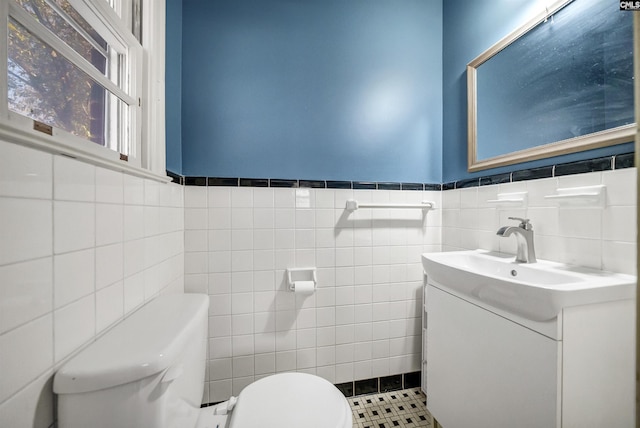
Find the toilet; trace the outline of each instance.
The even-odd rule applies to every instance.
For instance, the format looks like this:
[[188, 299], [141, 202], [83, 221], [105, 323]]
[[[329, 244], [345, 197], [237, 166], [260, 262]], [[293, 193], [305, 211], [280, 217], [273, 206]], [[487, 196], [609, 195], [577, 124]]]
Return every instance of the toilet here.
[[215, 406], [200, 408], [205, 375], [209, 297], [201, 294], [176, 294], [157, 297], [135, 312], [66, 362], [55, 375], [53, 388], [58, 398], [58, 428], [324, 428], [352, 428], [351, 410], [346, 399], [334, 385], [320, 377], [302, 373], [280, 373], [263, 378], [245, 387], [239, 395]]

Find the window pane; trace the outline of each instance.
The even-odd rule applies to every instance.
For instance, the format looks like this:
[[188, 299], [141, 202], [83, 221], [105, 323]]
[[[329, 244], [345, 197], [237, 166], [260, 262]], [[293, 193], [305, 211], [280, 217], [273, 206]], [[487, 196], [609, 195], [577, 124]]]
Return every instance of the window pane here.
[[[59, 7], [59, 9], [67, 15], [67, 17], [77, 24], [83, 29], [86, 34], [90, 36], [93, 41], [99, 46], [106, 48], [108, 44], [79, 13], [69, 4], [68, 0], [47, 0], [48, 2], [52, 2]], [[33, 0], [29, 1], [33, 3]]]
[[109, 6], [115, 10], [116, 12], [118, 11], [118, 7], [119, 3], [117, 0], [105, 0]]
[[132, 32], [138, 41], [138, 42], [142, 42], [142, 0], [132, 0], [132, 21], [131, 26]]
[[118, 85], [117, 76], [113, 76], [113, 72], [110, 68], [109, 63], [110, 59], [119, 55], [107, 43], [66, 0], [15, 0], [19, 4], [39, 22], [92, 64], [98, 71]]
[[53, 49], [34, 36], [12, 18], [9, 23], [8, 70], [8, 109], [66, 131], [117, 151], [124, 149], [121, 145], [128, 112], [128, 106], [92, 79]]

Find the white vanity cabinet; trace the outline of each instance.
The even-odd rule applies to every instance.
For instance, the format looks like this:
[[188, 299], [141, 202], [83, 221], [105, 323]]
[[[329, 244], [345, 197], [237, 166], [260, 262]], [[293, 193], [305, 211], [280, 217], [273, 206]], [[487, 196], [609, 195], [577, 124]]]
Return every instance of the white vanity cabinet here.
[[634, 301], [629, 299], [598, 304], [565, 308], [556, 319], [545, 322], [531, 321], [494, 308], [435, 283], [428, 282], [425, 292], [426, 333], [423, 347], [426, 352], [426, 388], [428, 409], [444, 428], [501, 428], [600, 427], [632, 427], [634, 422], [634, 323]]

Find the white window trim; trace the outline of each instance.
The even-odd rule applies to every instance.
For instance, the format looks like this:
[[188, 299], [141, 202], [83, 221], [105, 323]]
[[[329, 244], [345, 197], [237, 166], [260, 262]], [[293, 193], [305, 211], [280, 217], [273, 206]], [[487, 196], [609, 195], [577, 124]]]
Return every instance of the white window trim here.
[[[55, 128], [50, 136], [33, 129], [34, 120], [8, 110], [7, 59], [8, 34], [7, 27], [11, 0], [0, 0], [0, 18], [5, 25], [0, 34], [0, 139], [8, 142], [27, 146], [52, 153], [66, 155], [96, 165], [163, 182], [171, 181], [166, 175], [165, 162], [164, 72], [165, 64], [165, 1], [148, 0], [143, 3], [143, 46], [137, 54], [137, 64], [132, 60], [130, 73], [138, 76], [130, 80], [140, 82], [141, 88], [131, 88], [130, 94], [135, 94], [141, 107], [135, 108], [136, 114], [132, 116], [131, 128], [140, 130], [137, 143], [132, 149], [129, 162], [121, 160], [119, 153], [85, 140], [68, 132]], [[87, 7], [95, 8], [101, 13], [117, 15], [104, 0], [69, 0], [76, 9]], [[99, 82], [115, 94], [113, 82]], [[122, 19], [118, 19], [122, 28], [128, 28]]]
[[165, 101], [165, 77], [166, 1], [148, 0], [143, 0], [142, 11], [142, 36], [144, 52], [144, 72], [146, 85], [143, 89], [143, 102], [142, 151], [143, 168], [159, 173], [166, 174]]

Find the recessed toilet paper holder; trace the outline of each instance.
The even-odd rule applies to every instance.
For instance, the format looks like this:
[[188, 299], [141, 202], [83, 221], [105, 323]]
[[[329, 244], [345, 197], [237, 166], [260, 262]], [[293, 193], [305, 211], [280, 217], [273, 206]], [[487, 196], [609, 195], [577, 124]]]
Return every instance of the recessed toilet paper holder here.
[[314, 286], [314, 290], [317, 284], [317, 279], [316, 268], [310, 267], [312, 268], [290, 268], [286, 269], [287, 275], [287, 280], [290, 291], [295, 291], [295, 283], [301, 281], [313, 281]]

